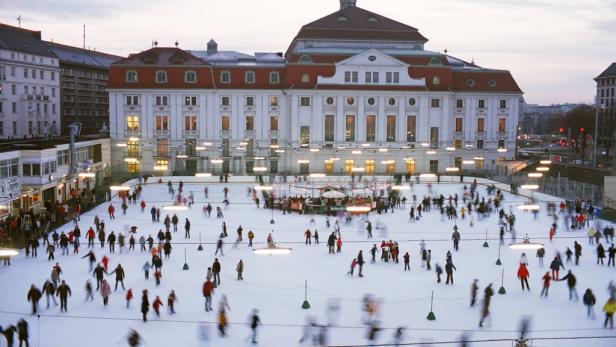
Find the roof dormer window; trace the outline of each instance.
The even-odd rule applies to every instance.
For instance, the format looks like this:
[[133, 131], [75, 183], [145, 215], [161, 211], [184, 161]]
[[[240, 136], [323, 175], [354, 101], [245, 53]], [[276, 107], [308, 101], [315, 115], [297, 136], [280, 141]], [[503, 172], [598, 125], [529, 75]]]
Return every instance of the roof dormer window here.
[[302, 55], [298, 60], [299, 63], [306, 64], [311, 64], [313, 62], [309, 55]]
[[245, 74], [245, 83], [252, 84], [256, 83], [255, 82], [255, 72], [253, 71], [246, 71]]
[[441, 60], [437, 57], [432, 57], [429, 61], [429, 65], [442, 65], [442, 64]]
[[195, 71], [186, 71], [185, 74], [185, 82], [188, 83], [196, 83], [197, 81], [197, 75]]
[[156, 83], [167, 83], [167, 72], [165, 71], [157, 71], [155, 75], [155, 79]]
[[378, 22], [378, 19], [376, 17], [372, 16], [370, 16], [367, 20], [367, 22], [372, 22], [370, 23]]
[[133, 70], [130, 70], [126, 72], [126, 82], [133, 83], [137, 82], [138, 80], [138, 76], [137, 71]]
[[348, 18], [347, 17], [343, 15], [339, 15], [336, 20], [339, 22], [348, 22]]

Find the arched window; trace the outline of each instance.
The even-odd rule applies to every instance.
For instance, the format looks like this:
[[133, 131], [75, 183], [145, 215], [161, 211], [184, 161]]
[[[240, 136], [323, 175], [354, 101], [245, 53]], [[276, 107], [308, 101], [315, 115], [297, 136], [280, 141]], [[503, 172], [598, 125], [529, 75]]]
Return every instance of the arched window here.
[[312, 59], [307, 55], [302, 55], [298, 60], [299, 63], [305, 64], [309, 64], [313, 63]]
[[429, 65], [442, 65], [442, 64], [441, 60], [437, 57], [432, 57], [429, 61]]
[[156, 84], [157, 83], [166, 83], [168, 79], [167, 78], [167, 72], [165, 71], [157, 71], [155, 77]]
[[138, 80], [138, 76], [137, 71], [133, 70], [128, 70], [126, 73], [126, 82], [137, 82]]
[[186, 71], [185, 74], [185, 82], [188, 83], [196, 83], [197, 81], [197, 73], [194, 71]]

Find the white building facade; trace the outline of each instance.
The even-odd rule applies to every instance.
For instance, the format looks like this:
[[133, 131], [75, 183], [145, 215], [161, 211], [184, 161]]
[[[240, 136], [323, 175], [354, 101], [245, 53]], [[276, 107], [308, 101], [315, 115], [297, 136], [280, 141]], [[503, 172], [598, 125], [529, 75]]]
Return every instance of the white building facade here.
[[494, 169], [499, 160], [511, 159], [515, 152], [517, 124], [522, 93], [508, 71], [486, 69], [447, 55], [424, 50], [426, 40], [416, 29], [357, 7], [353, 1], [341, 1], [341, 9], [302, 28], [285, 54], [258, 53], [252, 56], [236, 52], [218, 51], [216, 43], [211, 40], [206, 51], [185, 51], [178, 48], [153, 48], [113, 64], [110, 73], [110, 126], [112, 141], [112, 162], [115, 170], [132, 172], [221, 173], [251, 174], [256, 171], [269, 173], [388, 174], [442, 173], [458, 171]]
[[40, 39], [40, 32], [31, 31], [0, 24], [0, 139], [46, 136], [54, 129], [57, 135], [60, 131], [60, 117], [59, 100], [60, 96], [59, 81], [59, 63], [56, 56]]

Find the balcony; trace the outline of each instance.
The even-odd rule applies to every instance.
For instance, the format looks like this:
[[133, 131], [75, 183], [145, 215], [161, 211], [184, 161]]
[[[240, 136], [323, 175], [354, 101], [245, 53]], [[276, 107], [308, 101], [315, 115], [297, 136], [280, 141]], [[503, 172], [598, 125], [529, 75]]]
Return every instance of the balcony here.
[[137, 128], [126, 128], [125, 131], [126, 135], [129, 137], [135, 136], [136, 137], [140, 137], [141, 135], [141, 130]]
[[153, 136], [156, 137], [169, 137], [170, 133], [170, 131], [168, 130], [154, 130], [153, 132]]
[[184, 130], [183, 135], [184, 138], [194, 138], [199, 136], [199, 130]]
[[485, 138], [486, 134], [486, 132], [484, 131], [476, 131], [476, 137], [477, 139], [481, 139]]

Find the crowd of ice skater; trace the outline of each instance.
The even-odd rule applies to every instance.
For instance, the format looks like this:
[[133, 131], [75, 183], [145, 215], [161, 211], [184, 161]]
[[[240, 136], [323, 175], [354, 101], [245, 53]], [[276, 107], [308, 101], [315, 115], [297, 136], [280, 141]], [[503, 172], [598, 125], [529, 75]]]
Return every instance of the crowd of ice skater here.
[[[174, 289], [165, 295], [159, 292], [152, 296], [163, 279], [163, 262], [171, 257], [174, 239], [183, 223], [184, 239], [191, 239], [191, 221], [186, 217], [183, 222], [176, 214], [166, 215], [161, 223], [161, 209], [140, 198], [141, 192], [148, 187], [140, 184], [130, 192], [119, 192], [119, 202], [124, 216], [129, 211], [149, 212], [154, 229], [159, 229], [155, 236], [143, 234], [137, 239], [137, 226], [130, 227], [127, 235], [106, 230], [104, 218], [96, 217], [85, 233], [86, 247], [82, 250], [80, 221], [76, 219], [71, 223], [69, 232], [46, 231], [39, 242], [27, 244], [26, 257], [38, 257], [38, 247], [42, 245], [52, 266], [49, 277], [41, 280], [42, 286], [31, 285], [26, 294], [33, 316], [41, 313], [41, 300], [45, 297], [45, 311], [58, 305], [56, 297], [60, 300], [60, 312], [68, 311], [68, 302], [74, 291], [64, 279], [61, 261], [64, 256], [78, 256], [88, 261], [89, 271], [82, 284], [86, 302], [93, 302], [98, 295], [105, 306], [110, 304], [111, 299], [122, 302], [131, 311], [136, 292], [124, 284], [127, 274], [120, 263], [110, 268], [111, 258], [116, 251], [134, 253], [146, 258], [142, 269], [145, 283], [150, 283], [150, 272], [155, 286], [141, 290], [140, 317], [145, 324], [151, 316], [150, 311], [159, 318], [165, 305], [168, 316], [176, 313], [175, 303], [179, 300]], [[347, 275], [364, 277], [364, 266], [378, 262], [399, 266], [402, 272], [411, 271], [411, 264], [417, 264], [426, 271], [434, 271], [436, 282], [454, 286], [454, 271], [465, 271], [454, 266], [454, 254], [460, 249], [460, 241], [464, 239], [461, 226], [473, 227], [476, 221], [485, 220], [494, 221], [502, 245], [507, 238], [516, 243], [516, 217], [512, 210], [503, 206], [504, 196], [500, 190], [490, 186], [482, 197], [475, 182], [465, 186], [460, 193], [447, 196], [432, 193], [432, 185], [428, 184], [428, 194], [419, 198], [413, 193], [410, 200], [387, 187], [374, 192], [381, 203], [376, 216], [391, 212], [408, 213], [410, 224], [419, 223], [426, 214], [439, 214], [443, 222], [453, 223], [451, 238], [453, 252], [448, 250], [441, 261], [434, 260], [432, 251], [424, 240], [419, 243], [419, 250], [403, 249], [397, 241], [384, 239], [371, 245], [365, 257], [362, 249], [352, 260]], [[559, 232], [559, 225], [568, 230], [586, 230], [589, 246], [597, 255], [597, 266], [615, 266], [616, 249], [613, 244], [614, 229], [611, 225], [602, 226], [594, 221], [594, 207], [588, 201], [562, 202], [557, 209], [553, 203], [547, 204], [548, 213], [554, 219], [545, 238], [552, 242]], [[564, 253], [565, 261], [558, 250], [545, 273], [533, 277], [542, 284], [541, 296], [546, 298], [553, 282], [567, 282], [570, 301], [578, 302], [578, 282], [574, 273], [582, 255], [582, 244], [576, 240]], [[221, 284], [221, 260], [229, 233], [223, 211], [229, 208], [229, 188], [224, 185], [222, 206], [216, 206], [215, 218], [220, 219], [221, 227], [212, 264], [207, 270], [201, 290], [206, 312], [214, 311], [212, 304], [213, 298]], [[344, 214], [319, 217], [325, 224], [328, 253], [334, 255], [342, 253], [343, 241], [341, 226], [356, 223], [369, 240], [374, 239], [373, 228], [379, 231], [378, 236], [386, 234], [387, 225], [377, 220], [375, 228], [369, 215]], [[328, 323], [319, 324], [316, 317], [309, 316], [298, 343], [326, 346], [329, 340], [328, 331], [334, 326], [339, 307], [333, 299], [328, 306]], [[491, 282], [481, 289], [477, 279], [470, 284], [470, 307], [479, 306], [480, 314], [479, 328], [491, 319], [490, 306], [495, 290]], [[375, 344], [383, 331], [379, 322], [379, 300], [366, 294], [362, 305], [368, 340]], [[10, 347], [17, 340], [29, 347], [28, 323], [21, 318], [15, 325], [9, 324], [0, 329]], [[185, 186], [181, 181], [175, 185], [169, 180], [168, 191], [174, 204], [191, 208], [195, 201], [194, 192], [185, 193]], [[221, 294], [216, 310], [216, 324], [219, 336], [227, 337], [229, 324], [227, 315], [230, 305], [227, 295]], [[613, 316], [616, 311], [616, 284], [606, 280], [610, 298], [601, 306], [605, 316], [603, 326], [613, 328]], [[527, 253], [521, 253], [517, 275], [523, 291], [530, 291], [529, 278], [532, 282]], [[321, 245], [314, 215], [303, 232], [306, 246]], [[582, 297], [589, 318], [594, 319], [597, 300], [592, 288], [586, 288]], [[249, 318], [251, 334], [246, 340], [256, 345], [258, 328], [262, 325], [258, 310], [254, 309]], [[245, 243], [251, 248], [256, 235], [251, 229], [246, 233], [248, 242], [244, 242], [244, 229], [240, 224], [235, 231], [234, 249]], [[131, 346], [137, 346], [144, 342], [137, 330], [131, 329], [125, 341]], [[401, 326], [394, 330], [392, 340], [397, 344], [405, 340], [405, 327]], [[203, 218], [212, 218], [213, 205], [209, 201], [202, 206]], [[244, 263], [242, 259], [234, 266], [238, 281], [243, 281]], [[248, 188], [248, 195], [259, 209], [261, 199], [254, 189]], [[115, 202], [108, 202], [107, 207], [107, 219], [115, 220]], [[543, 267], [546, 250], [542, 247], [536, 251], [538, 266]], [[271, 233], [264, 239], [268, 246], [276, 247]], [[274, 192], [262, 196], [264, 203], [272, 201]], [[202, 193], [205, 199], [209, 198], [209, 187], [205, 186]], [[568, 268], [567, 274], [561, 278], [560, 269]], [[55, 252], [58, 248], [63, 252], [57, 260]], [[209, 340], [209, 333], [203, 332], [203, 340]]]

